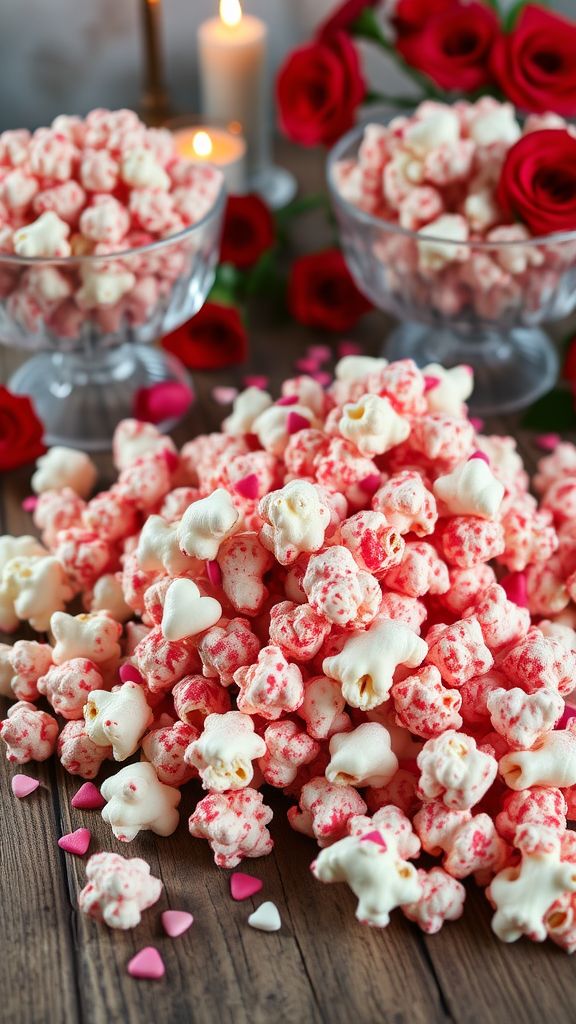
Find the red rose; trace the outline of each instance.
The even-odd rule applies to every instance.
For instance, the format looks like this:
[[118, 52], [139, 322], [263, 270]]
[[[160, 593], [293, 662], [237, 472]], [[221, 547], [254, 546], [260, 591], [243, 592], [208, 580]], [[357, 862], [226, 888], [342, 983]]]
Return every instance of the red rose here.
[[319, 26], [317, 33], [317, 37], [327, 37], [336, 32], [345, 32], [350, 30], [353, 24], [359, 17], [366, 8], [378, 6], [380, 0], [345, 0], [345, 2], [339, 5], [329, 18]]
[[496, 193], [497, 200], [507, 218], [521, 220], [535, 236], [576, 229], [576, 139], [564, 129], [547, 129], [529, 133], [508, 150], [502, 169]]
[[491, 51], [500, 31], [498, 19], [492, 10], [478, 2], [454, 3], [439, 12], [435, 7], [433, 16], [424, 19], [421, 29], [405, 35], [400, 34], [396, 44], [398, 50], [409, 65], [424, 73], [443, 89], [470, 92], [482, 87], [493, 80], [490, 64]]
[[266, 204], [256, 195], [246, 195], [244, 196], [230, 196], [227, 202], [220, 253], [221, 261], [233, 264], [236, 268], [244, 269], [253, 266], [262, 254], [273, 245], [275, 235], [273, 218]]
[[290, 140], [303, 145], [332, 144], [354, 123], [356, 110], [365, 95], [365, 88], [355, 47], [344, 32], [335, 32], [329, 38], [310, 43], [293, 51], [280, 69], [277, 81], [277, 97], [281, 127]]
[[360, 317], [372, 308], [370, 303], [356, 287], [340, 250], [332, 249], [302, 257], [293, 263], [288, 288], [288, 302], [291, 313], [298, 322], [307, 326], [337, 332], [345, 332], [353, 328]]
[[208, 370], [217, 369], [245, 361], [247, 353], [247, 335], [239, 313], [235, 307], [227, 306], [208, 301], [196, 316], [163, 339], [162, 344], [165, 349], [179, 358], [184, 365], [193, 370]]
[[447, 9], [459, 6], [458, 0], [434, 0], [433, 4], [430, 0], [399, 0], [394, 10], [393, 24], [398, 36], [420, 31], [426, 21]]
[[560, 16], [536, 6], [528, 5], [522, 11], [514, 29], [511, 33], [498, 39], [492, 53], [492, 63], [495, 76], [506, 97], [521, 109], [534, 112], [552, 111], [568, 116], [576, 115], [576, 24]]
[[13, 394], [4, 387], [0, 385], [0, 471], [8, 471], [36, 459], [46, 450], [43, 440], [44, 428], [36, 413], [29, 397]]

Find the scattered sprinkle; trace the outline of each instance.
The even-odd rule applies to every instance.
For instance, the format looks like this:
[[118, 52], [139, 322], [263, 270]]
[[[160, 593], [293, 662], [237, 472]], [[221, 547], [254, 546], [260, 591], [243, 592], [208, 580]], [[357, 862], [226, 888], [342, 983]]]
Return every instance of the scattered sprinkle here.
[[282, 924], [279, 912], [275, 904], [271, 901], [267, 901], [260, 905], [248, 918], [248, 924], [255, 929], [267, 932], [274, 932], [280, 929]]
[[106, 802], [102, 796], [98, 788], [91, 782], [85, 782], [71, 799], [71, 806], [77, 809], [90, 810], [98, 810], [104, 807]]
[[259, 491], [259, 481], [257, 475], [252, 473], [235, 482], [233, 486], [235, 491], [241, 496], [250, 500], [254, 500], [258, 497]]
[[119, 677], [122, 683], [133, 682], [139, 684], [143, 684], [144, 680], [142, 675], [136, 667], [130, 663], [126, 663], [119, 668]]
[[304, 357], [296, 361], [295, 365], [297, 370], [306, 374], [312, 374], [318, 370], [321, 365], [317, 359], [310, 357]]
[[132, 977], [140, 979], [159, 979], [163, 977], [165, 973], [165, 966], [160, 954], [156, 948], [150, 946], [142, 949], [130, 960], [127, 966], [127, 971]]
[[211, 560], [206, 562], [206, 571], [208, 579], [212, 586], [219, 587], [222, 582], [222, 573], [219, 565], [216, 560]]
[[169, 910], [162, 913], [161, 920], [164, 930], [169, 937], [175, 938], [185, 933], [191, 927], [194, 919], [192, 914], [184, 911], [173, 910]]
[[548, 452], [552, 452], [557, 448], [561, 441], [561, 437], [556, 433], [547, 433], [536, 436], [535, 441], [536, 445], [542, 450]]
[[441, 383], [440, 378], [434, 376], [424, 375], [424, 389], [425, 393], [437, 388]]
[[340, 358], [350, 355], [356, 355], [362, 353], [362, 347], [358, 343], [348, 340], [341, 341], [338, 346], [338, 353]]
[[40, 784], [39, 780], [35, 779], [24, 774], [15, 774], [11, 780], [11, 786], [13, 794], [19, 799], [23, 799], [39, 788]]
[[37, 506], [39, 500], [36, 495], [31, 495], [22, 500], [21, 506], [24, 511], [29, 513], [33, 513]]
[[298, 395], [287, 395], [289, 396], [284, 396], [278, 399], [275, 404], [279, 406], [289, 406], [293, 405], [298, 404]]
[[231, 386], [225, 386], [215, 386], [212, 390], [212, 399], [218, 404], [223, 406], [232, 404], [238, 394], [238, 388]]
[[377, 491], [380, 485], [381, 479], [380, 474], [370, 474], [358, 482], [359, 488], [367, 494], [372, 495]]
[[485, 420], [480, 417], [470, 417], [469, 421], [475, 430], [475, 431], [480, 432], [484, 430], [485, 424]]
[[290, 412], [287, 419], [287, 432], [291, 435], [303, 429], [306, 429], [310, 427], [310, 423], [308, 419], [300, 414], [295, 412]]
[[387, 849], [387, 845], [379, 831], [374, 830], [361, 836], [361, 841], [364, 842], [369, 841], [377, 844], [381, 846], [385, 850]]
[[149, 387], [141, 388], [136, 391], [134, 398], [134, 414], [136, 418], [155, 424], [183, 416], [194, 401], [194, 393], [188, 385], [179, 381], [161, 381]]
[[476, 450], [469, 458], [468, 462], [469, 461], [476, 459], [484, 461], [488, 465], [490, 465], [490, 459], [487, 454], [480, 450]]
[[269, 384], [269, 377], [262, 375], [246, 375], [243, 380], [246, 387], [255, 387], [261, 389], [266, 389]]
[[230, 890], [232, 898], [237, 901], [242, 901], [251, 897], [263, 889], [263, 883], [261, 880], [242, 872], [235, 872], [230, 877]]
[[65, 851], [82, 857], [87, 851], [91, 841], [91, 833], [89, 829], [85, 828], [79, 828], [72, 833], [62, 836], [58, 841], [58, 846]]
[[323, 363], [329, 361], [332, 356], [332, 349], [327, 345], [310, 345], [307, 350], [307, 354], [308, 358], [315, 360], [319, 363]]
[[322, 387], [326, 387], [332, 382], [332, 378], [331, 374], [326, 371], [322, 370], [318, 370], [311, 374], [312, 378], [319, 383]]
[[566, 704], [563, 712], [559, 720], [555, 725], [555, 729], [565, 729], [569, 722], [575, 718], [576, 718], [576, 707]]
[[508, 599], [520, 607], [528, 607], [527, 588], [527, 581], [525, 573], [521, 572], [517, 572], [508, 574], [501, 578], [500, 583], [507, 595]]

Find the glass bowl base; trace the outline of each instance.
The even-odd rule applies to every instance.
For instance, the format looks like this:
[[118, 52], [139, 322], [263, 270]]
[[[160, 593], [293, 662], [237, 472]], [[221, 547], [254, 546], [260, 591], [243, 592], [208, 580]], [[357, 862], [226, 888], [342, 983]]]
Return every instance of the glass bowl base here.
[[[192, 388], [190, 378], [178, 360], [153, 346], [124, 344], [107, 350], [99, 350], [91, 360], [86, 354], [44, 352], [37, 355], [23, 364], [10, 379], [8, 387], [16, 393], [30, 396], [45, 427], [45, 441], [47, 445], [63, 445], [91, 452], [110, 450], [114, 429], [120, 420], [133, 417], [135, 413], [135, 399], [137, 391], [165, 382], [176, 382]], [[178, 414], [156, 425], [164, 432], [171, 430], [182, 418], [180, 410]]]
[[421, 367], [431, 363], [439, 363], [446, 367], [467, 363], [474, 371], [475, 388], [467, 404], [472, 414], [486, 415], [512, 412], [528, 406], [555, 385], [559, 367], [558, 355], [551, 341], [543, 331], [535, 328], [517, 328], [504, 332], [483, 328], [465, 334], [445, 328], [436, 328], [422, 324], [407, 322], [395, 329], [386, 341], [382, 354], [390, 360], [411, 358]]

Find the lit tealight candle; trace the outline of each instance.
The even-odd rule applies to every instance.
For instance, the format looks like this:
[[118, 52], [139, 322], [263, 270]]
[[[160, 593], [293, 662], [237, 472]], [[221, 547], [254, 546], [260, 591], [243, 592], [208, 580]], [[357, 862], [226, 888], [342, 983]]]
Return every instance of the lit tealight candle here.
[[219, 168], [224, 176], [228, 192], [233, 194], [242, 193], [246, 188], [245, 171], [246, 143], [241, 134], [209, 126], [183, 128], [174, 132], [174, 140], [178, 154], [182, 157], [200, 162], [207, 162]]
[[227, 123], [233, 121], [239, 123], [248, 146], [248, 164], [251, 175], [267, 164], [266, 97], [265, 79], [267, 28], [263, 21], [255, 17], [243, 14], [239, 0], [220, 0], [220, 16], [203, 22], [198, 29], [198, 41], [203, 115], [210, 121]]

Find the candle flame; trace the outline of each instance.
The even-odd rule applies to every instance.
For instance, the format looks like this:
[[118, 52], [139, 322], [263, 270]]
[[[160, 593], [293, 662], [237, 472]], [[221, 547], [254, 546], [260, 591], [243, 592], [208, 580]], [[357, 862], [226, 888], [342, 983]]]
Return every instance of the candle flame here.
[[219, 11], [222, 22], [229, 27], [234, 27], [240, 23], [242, 16], [242, 10], [239, 0], [220, 0]]
[[207, 132], [203, 131], [198, 131], [194, 136], [192, 142], [192, 147], [196, 155], [202, 158], [206, 158], [211, 155], [213, 148], [212, 140]]

